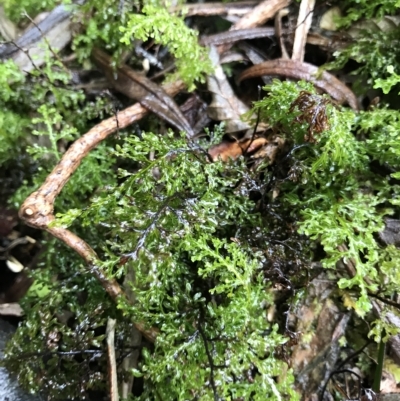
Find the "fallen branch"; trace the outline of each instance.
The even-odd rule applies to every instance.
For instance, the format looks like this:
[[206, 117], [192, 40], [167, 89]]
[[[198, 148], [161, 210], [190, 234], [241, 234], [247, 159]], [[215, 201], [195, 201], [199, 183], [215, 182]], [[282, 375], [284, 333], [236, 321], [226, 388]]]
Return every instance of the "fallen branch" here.
[[[99, 267], [100, 261], [96, 253], [87, 243], [72, 232], [65, 228], [52, 225], [55, 220], [54, 211], [54, 203], [57, 197], [72, 175], [76, 170], [86, 155], [111, 134], [143, 118], [149, 111], [137, 103], [120, 112], [115, 116], [101, 122], [76, 141], [70, 147], [39, 189], [30, 195], [24, 202], [19, 211], [19, 217], [32, 227], [45, 230], [62, 241], [81, 256], [89, 266], [90, 273], [94, 275], [114, 301], [120, 297], [125, 295], [117, 280], [108, 278], [104, 271]], [[150, 341], [154, 342], [158, 332], [154, 329], [147, 330], [143, 323], [135, 323], [135, 327]], [[180, 81], [164, 86], [164, 91], [172, 97], [185, 88], [183, 82]]]
[[108, 318], [106, 331], [108, 363], [109, 374], [110, 390], [110, 401], [119, 401], [118, 386], [117, 376], [116, 359], [114, 342], [116, 321], [115, 319]]
[[348, 103], [353, 110], [358, 111], [358, 104], [356, 96], [354, 94], [349, 88], [333, 75], [325, 71], [320, 72], [318, 67], [311, 64], [300, 62], [295, 60], [275, 59], [276, 60], [267, 61], [253, 66], [243, 71], [239, 78], [239, 82], [246, 79], [256, 77], [267, 75], [285, 76], [285, 77], [308, 81], [312, 83], [318, 88], [329, 94], [334, 99], [340, 103]]

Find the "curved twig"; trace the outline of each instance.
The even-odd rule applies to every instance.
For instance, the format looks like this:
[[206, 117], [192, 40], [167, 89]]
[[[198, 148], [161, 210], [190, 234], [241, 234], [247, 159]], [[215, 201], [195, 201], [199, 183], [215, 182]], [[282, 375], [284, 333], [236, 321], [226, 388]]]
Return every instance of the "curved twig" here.
[[[30, 195], [24, 202], [20, 208], [19, 217], [32, 227], [45, 230], [63, 242], [78, 253], [87, 263], [90, 271], [97, 279], [114, 301], [125, 294], [115, 279], [109, 279], [99, 265], [100, 260], [94, 250], [87, 243], [72, 232], [62, 227], [57, 227], [50, 224], [55, 221], [54, 210], [54, 202], [69, 179], [79, 166], [84, 157], [102, 141], [117, 130], [122, 129], [144, 117], [149, 112], [138, 103], [136, 103], [117, 114], [118, 121], [114, 116], [97, 125], [76, 141], [70, 147], [39, 189]], [[134, 325], [148, 340], [154, 342], [158, 332], [154, 329], [146, 330], [144, 324], [139, 322]], [[182, 81], [164, 86], [165, 92], [171, 96], [175, 95], [186, 87]]]
[[296, 79], [308, 81], [312, 83], [318, 88], [326, 92], [334, 99], [341, 103], [347, 102], [355, 111], [358, 111], [358, 104], [356, 96], [354, 94], [349, 88], [333, 75], [325, 71], [320, 72], [318, 67], [310, 64], [294, 60], [276, 59], [275, 60], [267, 61], [253, 66], [244, 71], [239, 78], [239, 82], [246, 79], [266, 75], [272, 75], [283, 76]]

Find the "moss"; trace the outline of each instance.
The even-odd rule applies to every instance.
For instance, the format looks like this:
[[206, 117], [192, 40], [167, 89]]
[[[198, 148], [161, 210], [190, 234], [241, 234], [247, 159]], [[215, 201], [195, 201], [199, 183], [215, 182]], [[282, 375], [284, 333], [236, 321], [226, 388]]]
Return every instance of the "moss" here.
[[[104, 327], [107, 316], [118, 318], [118, 348], [124, 350], [132, 321], [142, 321], [161, 330], [156, 345], [143, 349], [140, 365], [131, 373], [144, 379], [143, 393], [135, 399], [189, 399], [296, 399], [293, 374], [279, 352], [289, 340], [281, 320], [268, 321], [267, 311], [277, 300], [273, 285], [284, 282], [287, 289], [283, 296], [287, 302], [300, 302], [317, 246], [323, 245], [322, 265], [330, 270], [348, 301], [344, 307], [352, 307], [363, 318], [371, 308], [371, 292], [388, 297], [399, 288], [400, 278], [395, 267], [400, 253], [394, 246], [385, 247], [376, 241], [376, 233], [383, 229], [385, 215], [399, 216], [399, 139], [399, 112], [385, 106], [357, 114], [334, 104], [325, 96], [317, 95], [310, 84], [273, 81], [253, 110], [279, 135], [285, 137], [288, 148], [274, 166], [263, 165], [249, 167], [245, 160], [210, 163], [201, 144], [173, 134], [145, 133], [139, 138], [126, 129], [115, 139], [100, 146], [86, 158], [57, 201], [58, 223], [70, 227], [97, 250], [107, 274], [121, 281], [133, 270], [137, 278], [126, 286], [135, 293], [135, 305], [122, 301], [114, 306], [79, 258], [49, 237], [38, 269], [33, 274], [36, 283], [22, 303], [27, 316], [7, 350], [7, 365], [19, 374], [22, 382], [33, 391], [45, 388], [50, 398], [84, 397], [89, 390], [105, 387]], [[109, 114], [113, 106], [105, 97], [94, 101], [72, 86], [70, 73], [57, 61], [48, 59], [47, 66], [25, 78], [11, 62], [1, 64], [0, 114], [4, 139], [0, 144], [0, 161], [5, 161], [27, 148], [36, 171], [11, 200], [17, 207], [27, 194], [39, 186], [61, 155], [65, 146]], [[133, 32], [142, 40], [152, 39], [171, 50], [182, 76], [190, 86], [210, 70], [204, 51], [196, 45], [196, 34], [185, 26], [182, 19], [148, 5], [139, 14], [139, 7], [126, 2], [121, 10], [116, 2], [90, 0], [82, 8], [88, 17], [83, 30], [73, 41], [79, 64], [89, 66], [87, 58], [95, 44], [107, 48], [117, 56], [130, 44]], [[396, 49], [389, 46], [390, 35], [384, 34], [380, 43], [366, 37], [342, 53], [344, 62], [354, 56], [366, 77], [390, 93], [397, 82], [398, 63]], [[352, 277], [334, 269], [341, 258], [355, 261], [356, 271]], [[378, 339], [382, 330], [392, 334], [394, 329], [378, 318], [369, 334]], [[393, 70], [381, 69], [388, 59]], [[218, 128], [214, 138], [223, 136], [222, 127]], [[46, 144], [32, 140], [31, 133]], [[295, 300], [292, 289], [299, 289]], [[28, 361], [21, 366], [20, 357]]]

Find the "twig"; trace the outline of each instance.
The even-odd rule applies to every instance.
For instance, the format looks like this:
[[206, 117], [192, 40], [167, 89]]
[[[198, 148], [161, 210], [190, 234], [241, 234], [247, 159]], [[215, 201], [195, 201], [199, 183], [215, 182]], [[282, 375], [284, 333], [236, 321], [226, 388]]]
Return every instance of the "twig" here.
[[305, 50], [305, 46], [307, 39], [307, 35], [309, 30], [311, 26], [313, 11], [315, 3], [315, 0], [302, 0], [300, 6], [298, 17], [298, 24], [295, 31], [295, 35], [292, 54], [292, 59], [298, 61], [303, 62], [304, 58]]
[[205, 334], [200, 321], [198, 323], [198, 329], [203, 341], [206, 353], [210, 368], [210, 382], [213, 392], [214, 397], [214, 401], [219, 401], [220, 399], [218, 395], [217, 388], [215, 383], [214, 374], [214, 365], [213, 361], [212, 356], [208, 347], [208, 341]]
[[[257, 131], [258, 126], [260, 121], [261, 108], [258, 108], [257, 116], [256, 121], [252, 135], [251, 139], [249, 143], [244, 152], [245, 155], [247, 153], [255, 138]], [[262, 87], [258, 86], [258, 102], [260, 102], [261, 98], [261, 88]]]
[[250, 39], [260, 38], [267, 37], [271, 37], [275, 36], [275, 29], [271, 27], [265, 27], [261, 28], [240, 29], [232, 31], [226, 31], [221, 33], [210, 35], [202, 36], [200, 39], [200, 44], [204, 46], [216, 45], [227, 44], [231, 44], [235, 42]]
[[289, 13], [289, 8], [285, 8], [280, 10], [279, 11], [275, 16], [275, 30], [277, 38], [278, 38], [281, 50], [281, 58], [285, 59], [289, 59], [290, 58], [285, 45], [284, 39], [282, 33], [282, 18], [288, 15]]
[[[104, 271], [99, 267], [100, 261], [94, 250], [87, 243], [72, 232], [64, 228], [55, 226], [54, 203], [57, 197], [72, 175], [76, 171], [84, 157], [102, 141], [118, 129], [122, 129], [144, 117], [149, 112], [143, 107], [137, 103], [118, 113], [118, 124], [115, 115], [97, 125], [75, 142], [70, 147], [39, 189], [30, 195], [21, 206], [19, 216], [29, 225], [35, 228], [45, 230], [63, 242], [78, 253], [86, 262], [92, 275], [94, 275], [114, 301], [125, 294], [116, 280], [108, 278]], [[148, 340], [154, 342], [158, 332], [154, 329], [146, 330], [144, 324], [139, 322], [134, 325]], [[165, 86], [164, 90], [172, 97], [185, 88], [182, 80]]]
[[[247, 29], [257, 27], [262, 25], [268, 20], [274, 17], [275, 14], [281, 9], [289, 5], [292, 0], [265, 0], [259, 4], [246, 14], [236, 23], [230, 28], [230, 31], [241, 29]], [[221, 54], [225, 52], [231, 48], [232, 44], [225, 44], [219, 48], [219, 53]]]
[[195, 16], [214, 16], [219, 15], [238, 16], [242, 16], [248, 13], [252, 8], [258, 4], [258, 1], [249, 0], [245, 1], [241, 1], [232, 3], [209, 3], [187, 4], [176, 6], [170, 9], [171, 12], [177, 12], [184, 11], [186, 17]]
[[361, 376], [349, 369], [341, 369], [343, 370], [338, 370], [331, 372], [328, 379], [324, 385], [322, 389], [321, 394], [319, 398], [320, 401], [323, 401], [323, 397], [325, 393], [326, 389], [327, 386], [330, 380], [334, 375], [342, 373], [349, 373], [354, 375], [358, 378], [359, 382], [359, 395], [358, 400], [362, 399], [361, 398], [361, 386], [362, 380]]
[[115, 348], [114, 344], [116, 319], [108, 318], [107, 323], [106, 333], [107, 343], [108, 353], [107, 351], [108, 358], [108, 362], [110, 385], [110, 401], [119, 401], [118, 388], [117, 376], [116, 363]]
[[334, 99], [340, 103], [347, 102], [353, 110], [358, 111], [358, 102], [356, 97], [352, 91], [349, 88], [333, 75], [325, 71], [320, 72], [318, 67], [308, 63], [303, 63], [295, 60], [275, 59], [255, 65], [245, 70], [239, 77], [239, 82], [245, 79], [266, 75], [276, 75], [285, 76], [291, 78], [306, 80], [312, 83], [318, 88], [326, 92]]

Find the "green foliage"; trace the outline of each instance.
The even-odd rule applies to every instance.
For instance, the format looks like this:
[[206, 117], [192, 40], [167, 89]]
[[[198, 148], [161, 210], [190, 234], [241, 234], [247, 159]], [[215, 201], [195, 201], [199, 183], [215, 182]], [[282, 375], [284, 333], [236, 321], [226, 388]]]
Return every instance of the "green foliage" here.
[[[346, 47], [334, 53], [336, 59], [332, 62], [325, 65], [324, 68], [331, 69], [341, 69], [350, 60], [355, 60], [360, 65], [350, 73], [357, 76], [356, 82], [358, 89], [365, 88], [365, 81], [368, 85], [372, 86], [376, 79], [386, 79], [391, 77], [392, 75], [386, 68], [391, 65], [394, 69], [398, 69], [400, 59], [397, 50], [400, 27], [398, 27], [390, 32], [363, 30], [361, 36], [354, 40]], [[364, 86], [361, 85], [364, 81]]]
[[397, 0], [384, 0], [386, 1], [378, 0], [348, 0], [343, 4], [346, 8], [346, 14], [340, 21], [340, 25], [346, 27], [350, 26], [352, 22], [360, 20], [362, 18], [368, 19], [375, 18], [381, 18], [386, 15], [390, 15], [395, 13], [400, 6], [400, 2]]
[[7, 16], [15, 23], [20, 23], [26, 13], [30, 18], [34, 18], [39, 12], [50, 10], [57, 5], [57, 1], [53, 0], [22, 0], [17, 2], [14, 0], [4, 0], [2, 3]]
[[[335, 106], [326, 96], [317, 95], [311, 84], [274, 81], [267, 89], [268, 97], [256, 103], [251, 115], [259, 111], [262, 120], [268, 122], [276, 133], [286, 138], [289, 149], [277, 166], [258, 165], [250, 168], [243, 159], [226, 163], [209, 163], [205, 149], [207, 141], [193, 143], [169, 133], [163, 137], [155, 133], [144, 133], [141, 138], [121, 132], [122, 139], [101, 145], [86, 157], [56, 202], [57, 224], [70, 227], [95, 248], [103, 261], [102, 266], [108, 276], [122, 281], [133, 274], [135, 279], [124, 283], [125, 291], [135, 295], [114, 306], [80, 259], [54, 240], [48, 240], [40, 268], [33, 273], [36, 282], [22, 304], [27, 316], [7, 350], [7, 364], [31, 390], [45, 389], [51, 399], [85, 396], [88, 389], [101, 389], [105, 382], [104, 328], [108, 316], [118, 318], [117, 336], [121, 350], [130, 335], [133, 320], [161, 330], [155, 346], [146, 348], [133, 374], [144, 379], [144, 391], [137, 399], [191, 399], [296, 400], [293, 374], [282, 358], [288, 339], [282, 320], [267, 317], [267, 310], [278, 301], [274, 286], [281, 278], [289, 288], [299, 289], [296, 300], [286, 293], [285, 302], [301, 302], [313, 252], [319, 244], [324, 248], [322, 263], [336, 279], [342, 293], [360, 316], [365, 317], [371, 308], [371, 292], [386, 297], [399, 290], [400, 278], [398, 271], [399, 250], [393, 246], [386, 247], [376, 242], [376, 233], [383, 229], [385, 215], [399, 216], [399, 188], [393, 178], [400, 178], [399, 113], [386, 107], [358, 113]], [[25, 78], [10, 61], [0, 65], [0, 115], [1, 127], [0, 162], [11, 159], [26, 146], [36, 173], [13, 196], [15, 206], [40, 185], [71, 142], [107, 115], [108, 102], [102, 97], [90, 102], [82, 91], [73, 88], [69, 71], [50, 55], [46, 66]], [[82, 9], [88, 17], [85, 30], [75, 38], [73, 48], [83, 64], [96, 44], [106, 48], [118, 56], [131, 44], [131, 39], [150, 40], [169, 48], [181, 76], [192, 89], [195, 81], [211, 71], [206, 52], [198, 46], [196, 33], [186, 27], [182, 19], [168, 14], [166, 9], [148, 3], [141, 14], [133, 13], [138, 5], [126, 2], [88, 0]], [[357, 74], [389, 93], [398, 82], [397, 33], [373, 32], [339, 53], [336, 66], [355, 58], [360, 64]], [[352, 2], [348, 21], [392, 12], [399, 4], [390, 1], [378, 8], [376, 2]], [[394, 327], [379, 318], [371, 326], [370, 336], [378, 340], [381, 333], [394, 334]], [[355, 265], [354, 275], [336, 268], [342, 259]], [[222, 126], [210, 135], [212, 143], [218, 143], [223, 135]], [[311, 108], [300, 107], [305, 98]], [[21, 365], [21, 355], [27, 360]]]
[[[263, 250], [249, 245], [252, 239], [248, 230], [262, 225], [259, 214], [254, 213], [254, 203], [250, 201], [245, 187], [238, 191], [234, 190], [243, 175], [244, 163], [238, 162], [229, 164], [209, 163], [205, 154], [195, 145], [169, 135], [163, 138], [153, 134], [143, 134], [142, 138], [128, 137], [122, 146], [117, 148], [116, 155], [132, 161], [136, 165], [133, 171], [119, 170], [122, 183], [93, 199], [91, 207], [83, 211], [80, 216], [83, 225], [108, 226], [109, 232], [104, 247], [108, 257], [103, 267], [113, 276], [123, 277], [129, 269], [134, 271], [135, 281], [130, 283], [135, 297], [134, 307], [123, 302], [118, 305], [129, 320], [142, 321], [160, 328], [155, 350], [146, 352], [139, 369], [134, 373], [145, 378], [145, 391], [139, 399], [151, 399], [156, 394], [162, 394], [168, 399], [184, 400], [194, 396], [200, 399], [222, 398], [265, 399], [279, 400], [288, 397], [293, 400], [299, 398], [292, 389], [293, 377], [285, 363], [276, 358], [276, 350], [288, 340], [277, 332], [278, 326], [267, 321], [267, 308], [274, 302], [265, 275], [266, 256]], [[253, 371], [254, 382], [247, 380], [246, 371]], [[129, 258], [129, 263], [120, 263], [121, 254]], [[75, 211], [61, 217], [66, 221], [66, 216], [77, 217]], [[155, 151], [155, 160], [149, 160], [148, 154]], [[260, 229], [260, 236], [267, 235], [268, 230]]]
[[[35, 283], [23, 300], [22, 307], [29, 312], [24, 323], [18, 330], [12, 341], [7, 345], [8, 368], [18, 372], [22, 385], [34, 392], [44, 390], [49, 397], [56, 399], [83, 397], [88, 389], [103, 389], [107, 376], [107, 362], [106, 350], [103, 344], [105, 333], [104, 328], [108, 317], [114, 314], [115, 308], [98, 283], [89, 274], [78, 257], [70, 255], [66, 249], [52, 240], [48, 245], [52, 249], [47, 255], [47, 262], [52, 261], [52, 269], [44, 268], [33, 272]], [[57, 275], [64, 280], [54, 280]]]
[[399, 111], [389, 109], [386, 107], [361, 113], [358, 120], [358, 134], [366, 137], [365, 144], [368, 153], [372, 156], [373, 160], [378, 160], [383, 166], [386, 162], [395, 172], [400, 168], [400, 162], [398, 156], [400, 153], [399, 139], [400, 119], [400, 115]]
[[375, 83], [374, 88], [376, 89], [381, 87], [384, 94], [388, 94], [392, 88], [393, 86], [397, 85], [400, 81], [400, 76], [394, 72], [394, 68], [391, 64], [387, 67], [387, 71], [390, 75], [391, 74], [388, 78], [384, 79], [379, 78], [375, 80]]
[[93, 47], [97, 46], [105, 48], [117, 56], [121, 55], [122, 51], [126, 50], [126, 46], [123, 46], [120, 41], [121, 34], [119, 28], [122, 24], [126, 23], [128, 12], [131, 11], [132, 4], [129, 2], [116, 2], [112, 0], [107, 0], [100, 2], [96, 0], [87, 0], [80, 10], [88, 18], [84, 20], [85, 28], [82, 33], [76, 36], [73, 41], [73, 49], [78, 58], [81, 63], [85, 63], [90, 57]]
[[[394, 279], [394, 262], [399, 256], [399, 252], [391, 249], [392, 254], [381, 250], [373, 234], [383, 229], [382, 216], [394, 210], [383, 207], [386, 201], [397, 192], [397, 188], [388, 186], [387, 179], [375, 174], [370, 170], [369, 165], [373, 160], [388, 163], [394, 168], [398, 167], [399, 148], [387, 139], [393, 137], [394, 143], [397, 133], [397, 112], [386, 110], [376, 110], [372, 112], [362, 112], [357, 117], [353, 112], [340, 110], [326, 103], [325, 117], [329, 120], [329, 126], [323, 132], [314, 134], [315, 143], [307, 143], [304, 139], [310, 136], [310, 125], [299, 117], [300, 111], [293, 106], [293, 101], [299, 94], [299, 89], [311, 91], [310, 87], [299, 82], [299, 88], [294, 83], [274, 81], [272, 85], [266, 88], [270, 93], [268, 97], [256, 104], [256, 109], [261, 111], [261, 116], [278, 129], [293, 143], [294, 151], [288, 177], [281, 185], [285, 202], [297, 209], [302, 217], [299, 227], [300, 231], [323, 245], [326, 255], [322, 262], [325, 267], [334, 268], [343, 257], [355, 263], [356, 273], [353, 277], [342, 277], [338, 282], [340, 288], [359, 289], [359, 297], [354, 306], [359, 314], [364, 315], [371, 307], [368, 292], [390, 293], [391, 285], [384, 289], [377, 268], [385, 253], [387, 274]], [[353, 133], [358, 130], [368, 135], [368, 139], [363, 141], [357, 140]], [[344, 244], [346, 251], [337, 249]], [[322, 98], [319, 105], [324, 105]]]
[[[0, 69], [5, 73], [1, 77], [2, 82], [0, 96], [0, 102], [4, 105], [1, 110], [0, 117], [5, 121], [1, 128], [2, 140], [0, 144], [0, 163], [15, 158], [17, 153], [27, 152], [32, 156], [31, 161], [37, 173], [29, 184], [21, 187], [14, 196], [13, 202], [17, 206], [23, 201], [26, 196], [41, 184], [54, 165], [61, 157], [65, 147], [69, 142], [78, 138], [81, 130], [86, 131], [92, 119], [103, 116], [108, 105], [105, 99], [99, 98], [94, 102], [85, 102], [85, 97], [82, 91], [73, 89], [71, 83], [71, 73], [57, 60], [50, 60], [50, 52], [48, 52], [48, 62], [42, 69], [32, 71], [29, 82], [11, 60], [0, 65]], [[65, 188], [63, 196], [58, 199], [58, 205], [64, 210], [69, 207], [80, 205], [82, 200], [96, 188], [107, 184], [108, 180], [113, 180], [111, 168], [113, 161], [109, 156], [106, 144], [102, 144], [85, 159], [75, 175]]]
[[397, 0], [382, 1], [378, 0], [352, 0], [347, 2], [343, 5], [347, 8], [345, 16], [339, 19], [339, 25], [348, 29], [354, 21], [365, 20], [365, 29], [362, 29], [355, 37], [351, 39], [349, 45], [339, 50], [334, 53], [336, 60], [325, 65], [326, 69], [341, 69], [350, 60], [355, 60], [359, 66], [350, 73], [357, 76], [355, 88], [361, 92], [365, 87], [365, 83], [371, 85], [375, 83], [376, 88], [383, 87], [384, 93], [388, 93], [390, 86], [395, 83], [395, 79], [394, 70], [398, 70], [400, 59], [397, 51], [400, 26], [389, 30], [378, 28], [373, 21], [368, 21], [375, 17], [378, 21], [385, 16], [392, 15], [397, 12], [400, 7], [400, 2]]
[[132, 42], [132, 38], [140, 39], [145, 41], [151, 38], [157, 43], [168, 47], [170, 51], [175, 57], [179, 75], [187, 84], [190, 90], [194, 90], [194, 83], [197, 79], [204, 83], [204, 78], [203, 74], [212, 72], [212, 66], [206, 49], [199, 46], [197, 38], [198, 34], [197, 32], [188, 28], [185, 24], [183, 19], [170, 14], [166, 8], [152, 5], [145, 5], [142, 10], [145, 15], [137, 14], [130, 15], [127, 25], [120, 28], [123, 35], [120, 41], [128, 45]]
[[24, 116], [20, 116], [16, 109], [22, 95], [22, 85], [26, 79], [11, 60], [0, 65], [0, 134], [2, 139], [0, 142], [0, 163], [4, 163], [6, 160], [14, 158], [21, 151], [20, 142], [24, 141], [29, 125], [29, 119]]

